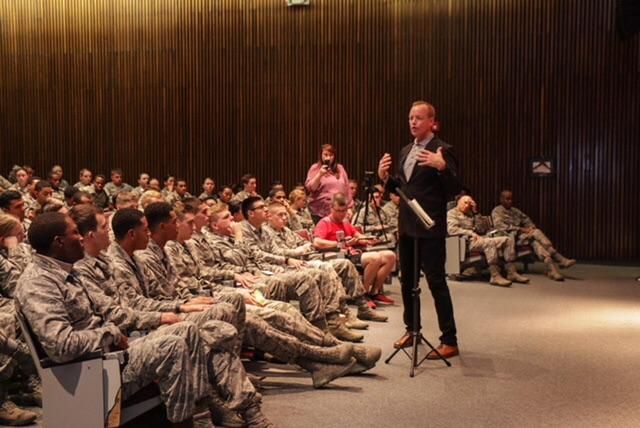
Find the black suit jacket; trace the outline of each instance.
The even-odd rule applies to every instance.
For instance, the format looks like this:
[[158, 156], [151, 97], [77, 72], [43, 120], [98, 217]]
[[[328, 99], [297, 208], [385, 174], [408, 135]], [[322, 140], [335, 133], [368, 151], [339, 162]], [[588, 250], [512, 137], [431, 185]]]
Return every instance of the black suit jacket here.
[[386, 185], [387, 190], [392, 191], [396, 188], [400, 188], [410, 199], [416, 199], [421, 206], [436, 223], [431, 229], [426, 230], [420, 221], [403, 201], [401, 201], [399, 215], [399, 232], [400, 236], [406, 235], [411, 237], [430, 238], [444, 238], [446, 234], [446, 204], [455, 194], [459, 193], [461, 187], [457, 172], [458, 167], [456, 158], [452, 151], [452, 146], [435, 137], [426, 145], [426, 149], [435, 153], [439, 147], [443, 147], [443, 155], [447, 165], [446, 169], [441, 172], [434, 168], [420, 166], [416, 163], [411, 176], [408, 182], [405, 178], [403, 167], [405, 161], [413, 143], [402, 148], [396, 166], [396, 175], [389, 178]]

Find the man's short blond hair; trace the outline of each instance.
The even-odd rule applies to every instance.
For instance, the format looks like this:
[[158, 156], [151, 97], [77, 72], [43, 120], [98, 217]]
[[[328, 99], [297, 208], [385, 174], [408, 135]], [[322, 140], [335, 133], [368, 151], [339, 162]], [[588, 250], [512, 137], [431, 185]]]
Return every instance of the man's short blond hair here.
[[9, 236], [16, 227], [21, 224], [19, 220], [13, 216], [5, 213], [0, 213], [0, 238], [4, 238]]
[[223, 202], [217, 202], [217, 203], [210, 207], [209, 207], [207, 212], [209, 217], [210, 221], [217, 221], [218, 219], [219, 214], [225, 211], [226, 211], [230, 210], [227, 204]]
[[421, 100], [417, 100], [412, 103], [412, 108], [418, 106], [422, 105], [426, 106], [428, 111], [428, 115], [430, 118], [434, 118], [436, 116], [436, 112], [435, 107], [431, 104], [425, 101]]
[[339, 192], [335, 194], [334, 195], [332, 199], [332, 207], [334, 206], [341, 207], [345, 207], [348, 205], [346, 196], [342, 193]]

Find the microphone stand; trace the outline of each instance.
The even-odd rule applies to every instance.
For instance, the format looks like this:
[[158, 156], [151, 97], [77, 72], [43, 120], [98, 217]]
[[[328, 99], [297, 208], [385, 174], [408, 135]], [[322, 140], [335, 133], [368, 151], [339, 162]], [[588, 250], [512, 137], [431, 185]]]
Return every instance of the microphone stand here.
[[[410, 377], [414, 377], [415, 373], [415, 368], [419, 367], [427, 358], [428, 353], [418, 362], [418, 344], [423, 343], [426, 345], [450, 368], [451, 364], [424, 336], [421, 332], [421, 328], [418, 321], [419, 315], [419, 301], [421, 292], [420, 287], [420, 268], [419, 245], [419, 237], [413, 237], [414, 252], [413, 257], [414, 282], [412, 285], [412, 299], [413, 311], [412, 330], [411, 334], [413, 342], [411, 355], [405, 348], [398, 348], [384, 361], [387, 365], [401, 350], [411, 361]], [[421, 212], [415, 208], [405, 193], [400, 188], [396, 188], [396, 192], [414, 213], [425, 229], [431, 228], [434, 223], [423, 216], [424, 212]]]

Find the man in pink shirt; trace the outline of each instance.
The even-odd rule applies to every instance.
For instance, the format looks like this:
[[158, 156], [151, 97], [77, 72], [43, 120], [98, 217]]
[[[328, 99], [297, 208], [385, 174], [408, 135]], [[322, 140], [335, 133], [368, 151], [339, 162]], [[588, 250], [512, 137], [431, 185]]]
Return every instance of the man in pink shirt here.
[[[319, 221], [314, 230], [314, 238], [313, 242], [315, 247], [321, 249], [341, 248], [343, 245], [348, 249], [362, 248], [376, 243], [376, 239], [370, 239], [356, 230], [350, 223], [345, 220], [348, 208], [348, 201], [344, 194], [336, 193], [333, 197], [331, 205], [331, 213]], [[363, 283], [366, 291], [370, 298], [378, 303], [393, 304], [393, 300], [381, 293], [384, 282], [395, 266], [396, 260], [395, 254], [389, 250], [366, 252], [361, 254], [361, 262], [364, 269]]]

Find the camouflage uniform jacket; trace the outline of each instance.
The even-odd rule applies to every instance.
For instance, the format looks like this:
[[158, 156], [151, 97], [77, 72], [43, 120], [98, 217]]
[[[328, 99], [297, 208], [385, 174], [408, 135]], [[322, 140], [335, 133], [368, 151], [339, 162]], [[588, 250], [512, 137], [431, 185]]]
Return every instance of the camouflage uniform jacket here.
[[452, 236], [466, 236], [471, 237], [475, 235], [474, 228], [474, 217], [472, 216], [466, 215], [462, 212], [456, 207], [447, 212], [447, 226], [448, 234]]
[[522, 227], [526, 228], [535, 227], [535, 225], [529, 217], [517, 208], [513, 207], [508, 210], [501, 205], [494, 208], [491, 215], [493, 220], [494, 226], [498, 230], [510, 232], [513, 231], [517, 231]]
[[232, 265], [221, 266], [220, 260], [216, 259], [214, 253], [214, 249], [210, 246], [206, 237], [202, 232], [195, 232], [190, 240], [185, 242], [186, 246], [199, 265], [200, 274], [204, 277], [215, 282], [221, 282], [225, 280], [233, 280], [236, 273], [242, 272], [242, 269]]
[[126, 183], [122, 183], [120, 186], [116, 186], [113, 182], [108, 182], [104, 187], [104, 191], [107, 195], [110, 201], [113, 197], [113, 196], [121, 192], [130, 192], [134, 189], [130, 185]]
[[107, 252], [113, 277], [114, 286], [118, 291], [118, 295], [121, 300], [120, 303], [141, 311], [178, 312], [180, 306], [183, 302], [175, 300], [156, 300], [150, 297], [146, 278], [151, 275], [145, 272], [143, 267], [131, 258], [119, 244], [114, 242], [110, 246]]
[[[206, 289], [212, 291], [220, 290], [222, 286], [215, 283], [215, 279], [203, 275], [198, 262], [185, 243], [180, 243], [176, 241], [168, 241], [164, 248], [165, 253], [173, 269], [180, 279], [182, 284], [187, 287], [189, 292], [194, 295], [202, 294]], [[185, 297], [189, 296], [185, 292]], [[208, 272], [205, 268], [204, 272]]]
[[96, 257], [85, 255], [85, 257], [74, 264], [72, 273], [77, 276], [81, 284], [102, 314], [106, 319], [115, 323], [124, 332], [131, 330], [150, 330], [159, 327], [160, 323], [161, 313], [157, 312], [138, 311], [119, 305], [119, 294], [114, 285], [110, 267], [103, 255]]
[[214, 256], [226, 266], [234, 266], [238, 273], [249, 272], [254, 274], [258, 274], [263, 270], [270, 270], [274, 272], [282, 272], [283, 268], [280, 266], [271, 265], [262, 259], [260, 254], [255, 247], [249, 245], [244, 241], [237, 241], [232, 237], [220, 235], [206, 229], [205, 235], [210, 246], [214, 252]]
[[382, 207], [382, 211], [386, 214], [388, 223], [387, 224], [391, 227], [397, 229], [398, 225], [399, 211], [399, 206], [392, 202], [393, 201], [389, 201]]
[[311, 244], [289, 228], [285, 227], [280, 231], [276, 230], [269, 225], [264, 225], [262, 228], [262, 234], [266, 233], [276, 253], [282, 255], [289, 257], [300, 257], [300, 252], [299, 248]]
[[23, 271], [23, 266], [22, 266], [10, 257], [10, 251], [3, 247], [0, 247], [0, 307], [4, 307], [7, 302], [12, 300], [14, 296], [18, 280]]
[[120, 329], [113, 322], [106, 321], [88, 294], [75, 277], [70, 275], [71, 265], [58, 260], [40, 255], [35, 255], [32, 262], [25, 270], [18, 283], [16, 294], [16, 301], [48, 356], [56, 362], [66, 362], [80, 357], [89, 352], [108, 351], [111, 345], [119, 342], [122, 336]]
[[247, 220], [241, 221], [242, 233], [242, 241], [254, 248], [254, 252], [258, 255], [258, 260], [266, 262], [275, 265], [286, 265], [286, 257], [282, 255], [278, 254], [278, 249], [265, 231], [261, 228], [260, 230], [251, 225]]
[[191, 294], [187, 285], [181, 283], [181, 280], [177, 273], [174, 269], [164, 251], [153, 239], [149, 239], [147, 249], [134, 252], [134, 256], [139, 265], [143, 267], [147, 281], [148, 296], [155, 299], [172, 300], [179, 296], [184, 297]]

